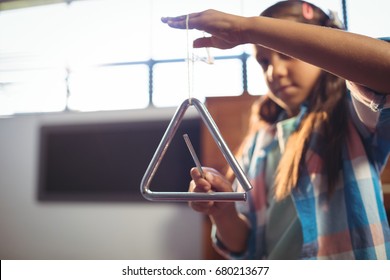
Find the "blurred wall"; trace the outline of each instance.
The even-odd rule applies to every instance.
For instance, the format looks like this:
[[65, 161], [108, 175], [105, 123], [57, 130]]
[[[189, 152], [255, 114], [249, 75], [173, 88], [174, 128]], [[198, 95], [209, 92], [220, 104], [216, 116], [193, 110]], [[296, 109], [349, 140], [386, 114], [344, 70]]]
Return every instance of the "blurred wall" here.
[[175, 110], [165, 109], [151, 110], [87, 113], [69, 113], [26, 115], [0, 119], [0, 259], [197, 259], [201, 259], [201, 215], [192, 211], [185, 203], [125, 202], [116, 203], [104, 202], [38, 202], [36, 198], [38, 165], [39, 129], [41, 124], [81, 123], [95, 121], [117, 121], [141, 118], [171, 118]]

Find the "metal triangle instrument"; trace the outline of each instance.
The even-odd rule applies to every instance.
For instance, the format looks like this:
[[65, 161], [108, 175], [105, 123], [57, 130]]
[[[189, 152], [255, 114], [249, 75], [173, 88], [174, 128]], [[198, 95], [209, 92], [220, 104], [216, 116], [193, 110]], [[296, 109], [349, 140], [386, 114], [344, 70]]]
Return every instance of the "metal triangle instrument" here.
[[[204, 105], [198, 99], [190, 98], [184, 101], [178, 108], [175, 113], [167, 128], [142, 179], [140, 187], [141, 194], [148, 200], [153, 201], [170, 201], [174, 202], [181, 201], [233, 201], [246, 200], [247, 196], [247, 192], [251, 190], [252, 186], [226, 144], [214, 121]], [[149, 189], [152, 180], [182, 120], [187, 110], [190, 106], [194, 106], [196, 108], [218, 147], [235, 174], [237, 179], [241, 185], [245, 192], [210, 192], [206, 193], [184, 192], [155, 192]]]

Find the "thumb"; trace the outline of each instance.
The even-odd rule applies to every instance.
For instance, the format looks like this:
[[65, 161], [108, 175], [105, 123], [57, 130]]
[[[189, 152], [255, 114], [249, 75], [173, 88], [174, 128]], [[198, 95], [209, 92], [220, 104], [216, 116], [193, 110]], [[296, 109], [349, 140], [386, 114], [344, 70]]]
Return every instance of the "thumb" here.
[[193, 41], [193, 47], [196, 48], [210, 47], [214, 47], [213, 45], [210, 37], [200, 37], [202, 38], [198, 38]]
[[233, 43], [215, 36], [210, 36], [212, 37], [204, 37], [198, 38], [194, 40], [193, 45], [194, 48], [211, 47], [221, 49], [230, 49], [238, 45], [234, 43]]

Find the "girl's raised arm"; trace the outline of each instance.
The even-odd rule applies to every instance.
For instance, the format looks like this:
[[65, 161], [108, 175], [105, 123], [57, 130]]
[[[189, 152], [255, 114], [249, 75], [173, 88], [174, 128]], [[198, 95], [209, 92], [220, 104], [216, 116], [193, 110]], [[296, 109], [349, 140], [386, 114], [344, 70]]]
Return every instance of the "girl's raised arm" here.
[[188, 27], [203, 30], [213, 36], [206, 38], [199, 38], [194, 41], [194, 47], [214, 47], [224, 49], [247, 43], [258, 44], [312, 64], [343, 78], [368, 87], [380, 93], [390, 93], [390, 84], [388, 80], [390, 76], [390, 44], [380, 40], [336, 29], [306, 24], [285, 20], [258, 16], [254, 17], [244, 17], [228, 14], [213, 10], [208, 10], [200, 13], [190, 14], [187, 22], [187, 16], [162, 18], [163, 22], [174, 28], [184, 29]]

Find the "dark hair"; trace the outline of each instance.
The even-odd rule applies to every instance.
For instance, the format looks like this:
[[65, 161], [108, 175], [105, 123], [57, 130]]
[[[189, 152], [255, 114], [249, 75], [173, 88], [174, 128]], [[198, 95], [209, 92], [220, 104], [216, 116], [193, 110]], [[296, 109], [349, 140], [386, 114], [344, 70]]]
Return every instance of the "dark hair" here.
[[[294, 133], [290, 136], [283, 154], [278, 166], [275, 182], [275, 195], [277, 199], [282, 199], [290, 193], [293, 188], [297, 185], [301, 170], [301, 165], [304, 164], [306, 152], [311, 141], [316, 141], [316, 145], [321, 145], [321, 155], [324, 159], [324, 164], [322, 167], [328, 179], [329, 193], [334, 189], [339, 176], [342, 165], [341, 155], [342, 151], [341, 147], [346, 136], [347, 126], [347, 100], [345, 80], [327, 72], [323, 71], [309, 96], [307, 102], [308, 106], [308, 110], [300, 125]], [[304, 23], [340, 29], [342, 26], [340, 22], [334, 14], [330, 16], [313, 4], [304, 1], [294, 0], [282, 1], [271, 6], [262, 12], [261, 16], [291, 20]], [[274, 123], [283, 109], [270, 98], [264, 97], [259, 106], [258, 114], [260, 119], [269, 123]], [[320, 137], [313, 137], [313, 132], [319, 132]]]
[[338, 18], [336, 12], [331, 12], [328, 14], [318, 7], [308, 2], [299, 0], [290, 0], [286, 1], [281, 1], [269, 7], [260, 14], [260, 16], [294, 20], [298, 22], [310, 24], [341, 29], [344, 29], [342, 22]]

